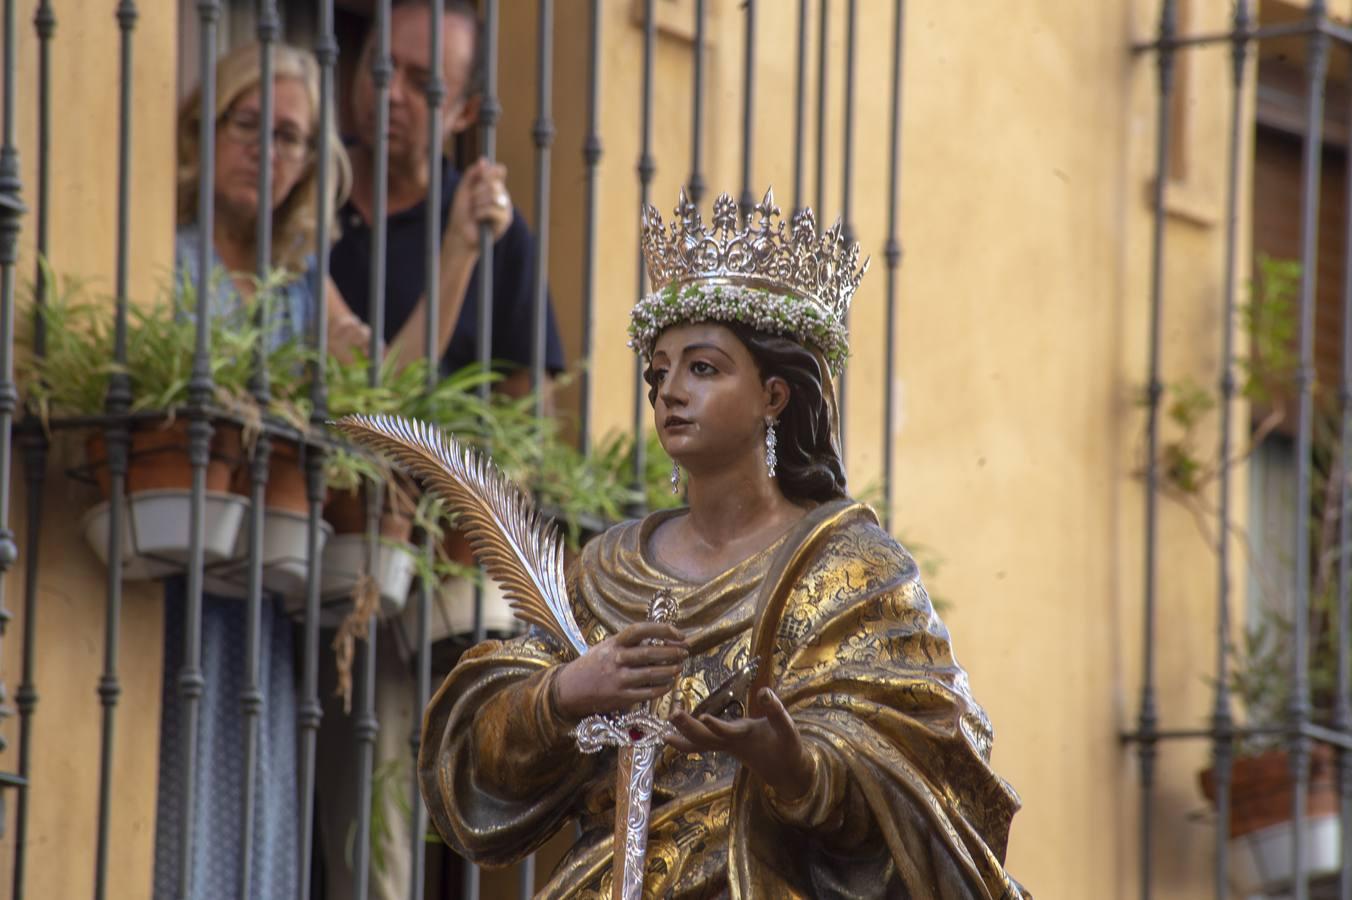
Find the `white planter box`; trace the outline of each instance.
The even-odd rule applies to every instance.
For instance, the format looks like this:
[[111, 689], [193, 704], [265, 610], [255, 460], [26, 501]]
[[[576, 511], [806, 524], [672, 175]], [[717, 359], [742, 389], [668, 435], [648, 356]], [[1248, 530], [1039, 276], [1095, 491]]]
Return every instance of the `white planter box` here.
[[[163, 489], [137, 492], [126, 497], [122, 537], [123, 576], [125, 580], [152, 580], [181, 572], [188, 561], [191, 505], [191, 490]], [[207, 566], [231, 559], [242, 528], [248, 504], [245, 499], [234, 494], [209, 492], [205, 496], [203, 543], [203, 558]], [[86, 512], [80, 524], [85, 538], [100, 560], [107, 566], [111, 512], [109, 502], [104, 501]]]
[[[406, 542], [393, 543], [385, 539], [379, 539], [370, 572], [380, 590], [381, 618], [400, 615], [407, 603], [410, 587], [416, 573], [417, 548]], [[345, 601], [350, 597], [360, 577], [367, 569], [368, 546], [366, 534], [346, 534], [330, 538], [325, 546], [323, 557], [321, 594], [326, 602], [334, 599]]]
[[[262, 578], [264, 590], [287, 599], [298, 598], [303, 611], [307, 577], [307, 552], [309, 532], [309, 516], [282, 510], [269, 509], [265, 511], [263, 542]], [[228, 563], [217, 567], [209, 573], [203, 587], [211, 593], [225, 596], [244, 598], [248, 596], [248, 577], [249, 529], [247, 522], [240, 530]], [[320, 519], [318, 540], [320, 554], [333, 532], [332, 526]]]
[[[453, 578], [445, 580], [433, 595], [429, 613], [429, 643], [452, 637], [472, 640], [475, 584], [468, 578]], [[520, 633], [525, 629], [514, 616], [498, 583], [485, 577], [483, 591], [483, 617], [485, 632], [490, 637], [504, 637]], [[418, 629], [418, 605], [416, 595], [399, 616], [391, 621], [401, 658], [407, 661], [413, 658], [417, 647]]]
[[[1292, 822], [1284, 822], [1231, 840], [1231, 885], [1241, 893], [1260, 897], [1277, 898], [1289, 896], [1293, 878], [1292, 861]], [[1312, 880], [1336, 875], [1340, 862], [1340, 823], [1337, 815], [1306, 817], [1302, 848], [1305, 874]]]

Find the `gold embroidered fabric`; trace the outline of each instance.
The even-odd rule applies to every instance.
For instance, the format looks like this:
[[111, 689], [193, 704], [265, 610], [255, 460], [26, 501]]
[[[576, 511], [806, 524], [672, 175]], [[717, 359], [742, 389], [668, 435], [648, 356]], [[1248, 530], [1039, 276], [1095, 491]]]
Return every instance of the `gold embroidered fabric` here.
[[[942, 900], [1020, 900], [1029, 896], [1005, 873], [1002, 860], [1018, 796], [989, 766], [992, 731], [953, 655], [947, 631], [931, 606], [911, 556], [879, 527], [871, 509], [842, 500], [816, 508], [774, 545], [704, 584], [689, 583], [656, 565], [645, 549], [654, 528], [674, 511], [618, 526], [589, 543], [570, 575], [570, 595], [582, 631], [592, 643], [646, 617], [648, 600], [660, 587], [673, 591], [679, 602], [677, 625], [688, 636], [692, 652], [674, 698], [689, 709], [749, 659], [754, 623], [775, 630], [770, 682], [792, 714], [813, 759], [812, 785], [806, 795], [784, 803], [726, 753], [684, 755], [668, 748], [658, 761], [645, 872], [645, 898], [938, 898]], [[427, 708], [418, 771], [432, 820], [449, 845], [485, 865], [509, 864], [534, 850], [568, 821], [578, 821], [582, 834], [539, 896], [550, 898], [609, 898], [616, 754], [580, 755], [552, 704], [551, 683], [561, 658], [546, 640], [526, 636], [505, 642], [489, 641], [467, 652]], [[803, 546], [810, 547], [801, 575], [781, 597], [770, 596], [785, 565]], [[666, 716], [674, 700], [670, 696], [657, 707]]]

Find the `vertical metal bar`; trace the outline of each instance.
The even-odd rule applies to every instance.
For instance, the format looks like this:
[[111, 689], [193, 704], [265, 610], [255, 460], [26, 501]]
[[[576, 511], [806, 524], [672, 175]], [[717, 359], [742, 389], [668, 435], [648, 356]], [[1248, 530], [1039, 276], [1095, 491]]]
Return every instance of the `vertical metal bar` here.
[[[434, 2], [429, 8], [431, 18], [428, 78], [424, 91], [428, 114], [428, 201], [425, 206], [425, 253], [427, 297], [439, 297], [441, 231], [440, 202], [433, 202], [442, 195], [442, 147], [443, 107], [446, 97], [444, 73], [444, 5]], [[430, 609], [434, 584], [426, 577], [420, 579], [417, 604], [415, 711], [409, 740], [413, 775], [410, 782], [410, 849], [411, 858], [410, 899], [420, 900], [424, 895], [426, 811], [419, 788], [416, 765], [421, 738], [421, 711], [428, 705], [431, 689]], [[439, 381], [439, 302], [426, 302], [426, 339], [424, 351], [427, 362], [425, 389], [430, 395]], [[428, 572], [437, 546], [430, 534], [425, 534], [423, 552]]]
[[12, 898], [22, 900], [25, 894], [26, 854], [28, 836], [27, 817], [32, 756], [32, 718], [38, 702], [35, 680], [38, 571], [43, 504], [41, 498], [45, 483], [48, 442], [42, 427], [31, 427], [23, 437], [25, 487], [27, 496], [26, 523], [28, 540], [24, 549], [25, 563], [22, 679], [16, 697], [20, 717], [19, 778], [16, 817]]
[[[263, 599], [263, 545], [271, 439], [265, 429], [256, 437], [251, 464], [251, 491], [249, 513], [248, 590], [246, 605], [245, 673], [240, 698], [244, 739], [241, 816], [240, 897], [252, 892], [254, 823], [256, 803], [259, 734], [264, 700], [261, 684], [261, 611]], [[266, 199], [272, 196], [273, 111], [274, 107], [273, 47], [280, 30], [275, 0], [260, 0], [257, 35], [260, 51], [260, 111], [258, 195], [260, 199], [256, 227], [256, 275], [260, 286], [267, 283], [271, 260], [272, 216]], [[258, 296], [257, 325], [264, 339], [259, 343], [250, 390], [260, 410], [270, 407], [270, 390], [267, 363], [270, 297]]]
[[[299, 736], [299, 847], [297, 900], [310, 899], [311, 860], [314, 844], [313, 830], [317, 735], [322, 716], [318, 693], [321, 516], [325, 492], [323, 448], [317, 444], [304, 447], [308, 509], [307, 536], [307, 582], [302, 637], [302, 674], [297, 716]], [[334, 77], [338, 51], [335, 35], [333, 0], [317, 0], [318, 27], [314, 47], [320, 78], [320, 101], [316, 156], [317, 174], [316, 293], [320, 298], [328, 277], [332, 178], [330, 135], [333, 127]], [[326, 377], [327, 359], [327, 324], [326, 303], [316, 302], [310, 338], [315, 354], [311, 376], [311, 424], [321, 429], [328, 418]]]
[[600, 0], [590, 0], [589, 7], [587, 132], [584, 139], [585, 189], [583, 277], [582, 291], [584, 311], [583, 318], [582, 353], [586, 362], [582, 374], [579, 438], [584, 454], [590, 454], [591, 446], [594, 330], [595, 326], [598, 200], [598, 167], [603, 151], [599, 128], [600, 98], [600, 37], [601, 19]]
[[[14, 339], [14, 291], [21, 215], [24, 210], [19, 198], [21, 187], [14, 133], [14, 118], [16, 107], [17, 40], [18, 32], [13, 1], [6, 0], [4, 26], [4, 126], [3, 143], [0, 147], [0, 234], [0, 640], [4, 635], [11, 617], [4, 603], [4, 576], [18, 559], [18, 551], [14, 533], [9, 526], [9, 489], [13, 449], [11, 441], [11, 428], [17, 403], [17, 391], [13, 375]], [[4, 686], [0, 683], [0, 722], [11, 715]], [[0, 752], [6, 748], [7, 742], [0, 736]], [[13, 777], [6, 774], [7, 785], [15, 785]], [[0, 815], [4, 814], [3, 797], [0, 797]]]
[[[543, 418], [546, 410], [546, 385], [545, 358], [547, 347], [547, 321], [550, 214], [550, 180], [551, 148], [554, 132], [552, 113], [552, 84], [554, 25], [554, 0], [539, 0], [537, 28], [537, 116], [532, 129], [532, 137], [536, 148], [535, 199], [537, 233], [533, 298], [532, 383], [535, 393], [534, 411], [537, 417]], [[520, 864], [518, 890], [523, 900], [530, 900], [534, 893], [535, 855], [530, 853]]]
[[[498, 0], [487, 0], [484, 9], [484, 32], [485, 84], [479, 119], [483, 136], [483, 156], [490, 162], [496, 161], [497, 125], [501, 112], [498, 89], [499, 32], [500, 28]], [[478, 300], [478, 338], [479, 366], [484, 373], [490, 371], [493, 352], [494, 241], [490, 226], [482, 223], [479, 230], [480, 252], [478, 273], [480, 292]], [[482, 642], [486, 636], [483, 612], [483, 590], [477, 583], [474, 593], [473, 623], [475, 643]], [[492, 386], [485, 380], [479, 387], [480, 398], [487, 402]]]
[[799, 0], [797, 32], [794, 145], [793, 207], [795, 214], [804, 208], [805, 155], [807, 99], [807, 82], [808, 12], [809, 0]]
[[518, 893], [520, 900], [530, 900], [535, 896], [534, 885], [535, 881], [536, 861], [535, 855], [533, 852], [520, 862]]
[[[426, 279], [429, 297], [437, 297], [440, 278], [441, 221], [439, 202], [432, 202], [441, 196], [443, 156], [442, 150], [443, 106], [447, 96], [444, 75], [444, 4], [429, 4], [431, 23], [429, 39], [429, 58], [432, 62], [424, 92], [429, 122], [427, 151], [429, 185], [424, 224]], [[428, 301], [426, 305], [426, 320], [424, 353], [428, 364], [426, 388], [430, 393], [439, 381], [438, 367], [440, 354], [437, 336], [439, 324], [439, 303]]]
[[743, 215], [747, 216], [757, 201], [752, 189], [752, 163], [754, 152], [754, 117], [756, 50], [756, 0], [744, 0], [745, 17], [744, 22], [743, 96], [741, 181], [742, 186], [739, 204]]
[[1154, 221], [1153, 225], [1149, 323], [1144, 534], [1143, 662], [1138, 727], [1140, 737], [1137, 747], [1140, 770], [1140, 818], [1139, 827], [1140, 889], [1143, 900], [1150, 899], [1153, 861], [1151, 842], [1158, 721], [1155, 679], [1156, 583], [1156, 547], [1158, 484], [1158, 434], [1160, 403], [1163, 391], [1160, 375], [1160, 353], [1163, 294], [1165, 208], [1164, 204], [1172, 131], [1171, 102], [1174, 84], [1175, 50], [1171, 43], [1176, 31], [1177, 19], [1176, 0], [1165, 0], [1161, 9], [1159, 30], [1161, 47], [1158, 58], [1158, 95], [1155, 158], [1157, 174], [1153, 188]]
[[539, 418], [545, 415], [545, 360], [547, 345], [546, 327], [547, 321], [550, 214], [550, 181], [551, 147], [554, 134], [552, 115], [552, 86], [554, 7], [553, 0], [539, 0], [539, 17], [537, 33], [537, 116], [532, 131], [536, 151], [535, 194], [536, 238], [532, 355], [532, 382], [535, 392], [535, 413]]
[[[365, 900], [369, 895], [371, 851], [371, 824], [375, 746], [379, 725], [374, 706], [377, 655], [376, 651], [378, 615], [373, 611], [368, 624], [368, 630], [360, 657], [361, 671], [354, 724], [354, 732], [357, 745], [358, 773], [357, 794], [359, 803], [356, 844], [354, 851], [354, 893], [358, 900]], [[367, 493], [368, 515], [369, 566], [374, 567], [379, 541], [378, 527], [382, 491], [376, 486]]]
[[905, 0], [895, 0], [892, 54], [888, 181], [888, 206], [887, 241], [885, 246], [886, 276], [886, 310], [883, 451], [884, 489], [884, 528], [891, 529], [894, 476], [894, 456], [891, 444], [895, 426], [896, 337], [898, 270], [903, 255], [899, 236], [901, 148], [902, 86]]
[[[641, 198], [640, 209], [644, 209], [650, 201], [651, 183], [657, 169], [652, 151], [653, 129], [653, 91], [655, 44], [655, 0], [645, 0], [644, 10], [643, 62], [641, 112], [641, 149], [637, 167]], [[646, 497], [646, 426], [648, 415], [642, 359], [636, 355], [634, 365], [634, 394], [632, 416], [634, 451], [634, 469], [633, 474], [635, 491], [640, 498]], [[638, 284], [637, 297], [644, 297], [648, 284], [640, 239], [637, 253]]]
[[[31, 772], [33, 719], [38, 701], [35, 678], [37, 595], [43, 486], [45, 482], [48, 443], [44, 429], [32, 428], [24, 442], [27, 509], [27, 545], [25, 551], [24, 613], [22, 678], [16, 696], [20, 722], [19, 775], [22, 781], [17, 798], [12, 895], [16, 900], [22, 900], [25, 894], [28, 830], [29, 789], [28, 782]], [[49, 285], [45, 268], [49, 250], [51, 100], [51, 41], [55, 31], [56, 19], [50, 0], [42, 0], [35, 13], [34, 24], [39, 41], [37, 194], [36, 237], [37, 260], [35, 277], [34, 354], [40, 358], [45, 354], [45, 324], [43, 309], [47, 302]], [[13, 73], [8, 73], [5, 80], [12, 80]]]
[[1217, 820], [1213, 861], [1213, 889], [1217, 900], [1225, 900], [1228, 895], [1229, 837], [1234, 728], [1229, 682], [1228, 651], [1231, 625], [1230, 608], [1230, 542], [1229, 527], [1232, 470], [1230, 464], [1233, 403], [1237, 388], [1233, 365], [1237, 283], [1239, 208], [1242, 151], [1244, 135], [1244, 82], [1248, 59], [1249, 0], [1238, 0], [1234, 9], [1232, 51], [1232, 101], [1229, 143], [1222, 326], [1220, 393], [1220, 433], [1218, 453], [1218, 496], [1220, 528], [1218, 537], [1216, 671], [1212, 719], [1213, 737], [1213, 773], [1215, 777]]
[[[483, 31], [485, 67], [485, 84], [479, 119], [483, 140], [482, 155], [491, 162], [496, 161], [497, 125], [501, 112], [498, 90], [499, 32], [499, 5], [497, 0], [487, 0], [484, 9]], [[479, 230], [480, 252], [478, 267], [479, 288], [478, 307], [478, 349], [480, 370], [486, 373], [491, 370], [493, 338], [494, 243], [490, 227], [484, 223]], [[473, 594], [473, 630], [475, 644], [482, 642], [486, 636], [483, 608], [484, 600], [482, 585], [476, 583]], [[473, 900], [479, 897], [480, 873], [477, 865], [465, 859], [462, 895]], [[488, 401], [491, 391], [491, 385], [486, 381], [479, 386], [480, 399]]]
[[[844, 57], [845, 75], [845, 85], [843, 134], [842, 189], [841, 207], [842, 235], [847, 244], [854, 242], [854, 230], [852, 214], [855, 96], [855, 60], [857, 41], [857, 0], [848, 0], [847, 7], [846, 44]], [[847, 455], [848, 367], [841, 371], [838, 381], [838, 391], [839, 439], [842, 465], [846, 463]], [[844, 325], [848, 334], [850, 315], [847, 307], [844, 317]]]
[[[37, 257], [35, 268], [36, 299], [40, 312], [47, 299], [48, 285], [44, 266], [49, 252], [50, 202], [51, 96], [51, 45], [57, 22], [51, 0], [41, 0], [34, 14], [34, 25], [38, 40], [38, 134], [36, 242]], [[45, 319], [39, 314], [34, 318], [35, 340], [35, 353], [40, 356], [45, 353]]]
[[[413, 767], [413, 777], [410, 783], [410, 831], [411, 877], [409, 889], [410, 900], [422, 900], [424, 893], [426, 854], [427, 813], [419, 787], [416, 764], [421, 742], [421, 711], [427, 708], [431, 691], [430, 607], [435, 583], [427, 578], [421, 578], [417, 597], [416, 704], [409, 744]], [[435, 554], [435, 542], [429, 534], [424, 536], [423, 555], [429, 571]]]
[[829, 108], [828, 79], [830, 9], [828, 0], [820, 0], [818, 36], [817, 106], [816, 117], [815, 177], [816, 191], [816, 212], [819, 223], [825, 220], [826, 173], [827, 121]]
[[119, 695], [118, 654], [120, 640], [122, 552], [128, 439], [127, 422], [122, 418], [131, 404], [130, 382], [125, 372], [128, 303], [127, 290], [131, 144], [132, 34], [137, 15], [134, 4], [125, 0], [118, 5], [116, 13], [120, 31], [120, 59], [116, 275], [115, 370], [110, 377], [105, 409], [113, 419], [105, 434], [110, 481], [110, 516], [104, 666], [98, 688], [103, 714], [101, 737], [99, 811], [95, 868], [95, 897], [100, 899], [106, 895], [108, 844], [110, 823], [115, 715]]
[[[387, 249], [389, 89], [393, 68], [390, 50], [391, 0], [380, 0], [376, 5], [376, 41], [371, 63], [371, 75], [375, 91], [376, 115], [374, 136], [371, 270], [369, 287], [371, 322], [368, 383], [372, 388], [379, 386], [385, 321]], [[353, 726], [357, 754], [357, 828], [354, 852], [354, 894], [357, 900], [365, 900], [369, 893], [371, 850], [371, 809], [376, 739], [379, 725], [374, 709], [378, 615], [373, 610], [368, 623], [362, 653]], [[368, 573], [374, 568], [380, 549], [380, 522], [384, 494], [379, 482], [366, 485], [366, 556]], [[435, 198], [429, 198], [429, 205], [440, 206]], [[429, 284], [428, 290], [435, 293], [435, 287]]]
[[693, 51], [693, 75], [691, 173], [688, 180], [688, 191], [691, 202], [697, 205], [701, 203], [706, 187], [703, 172], [703, 139], [706, 49], [707, 0], [696, 0], [695, 15], [695, 33]]
[[466, 900], [479, 900], [480, 896], [481, 873], [479, 867], [468, 860], [463, 860], [461, 888], [460, 896]]
[[[1346, 193], [1343, 299], [1342, 374], [1339, 394], [1340, 410], [1339, 518], [1340, 551], [1338, 555], [1337, 591], [1338, 664], [1333, 726], [1339, 732], [1345, 735], [1352, 731], [1352, 694], [1349, 690], [1349, 681], [1352, 677], [1352, 563], [1348, 550], [1352, 535], [1352, 421], [1352, 263], [1352, 189], [1352, 166], [1344, 170]], [[1352, 900], [1352, 753], [1341, 747], [1335, 749], [1337, 788], [1340, 800], [1340, 840], [1339, 897], [1343, 900]]]
[[[259, 213], [257, 217], [255, 241], [256, 258], [255, 269], [260, 282], [267, 278], [271, 263], [272, 217], [269, 213], [268, 199], [272, 191], [271, 155], [273, 151], [272, 119], [274, 113], [273, 46], [280, 32], [276, 0], [259, 0], [259, 14], [257, 30], [260, 58], [260, 78], [259, 82], [260, 118], [262, 125], [259, 130]], [[261, 366], [255, 376], [255, 395], [262, 389], [264, 399], [268, 390], [266, 366]], [[260, 327], [268, 326], [266, 319], [260, 319]]]
[[[198, 192], [198, 225], [200, 237], [195, 317], [196, 339], [188, 388], [189, 458], [192, 473], [183, 668], [178, 681], [184, 707], [182, 812], [180, 821], [186, 824], [182, 837], [178, 892], [183, 898], [192, 896], [193, 824], [196, 804], [197, 735], [199, 728], [199, 703], [204, 687], [201, 658], [204, 508], [209, 446], [212, 429], [207, 417], [213, 391], [209, 342], [210, 290], [213, 253], [214, 197], [211, 187], [214, 178], [216, 28], [220, 7], [218, 0], [198, 0], [201, 63], [200, 188]], [[124, 78], [130, 78], [130, 68], [124, 71]]]
[[1308, 664], [1308, 616], [1310, 599], [1309, 516], [1313, 411], [1313, 344], [1318, 252], [1318, 227], [1325, 91], [1329, 37], [1323, 29], [1327, 19], [1326, 0], [1313, 0], [1309, 8], [1309, 21], [1306, 120], [1303, 139], [1299, 364], [1296, 377], [1297, 417], [1294, 566], [1295, 588], [1292, 636], [1292, 689], [1289, 702], [1289, 751], [1293, 785], [1291, 858], [1295, 877], [1293, 900], [1307, 900], [1309, 894], [1308, 875], [1304, 868], [1305, 821], [1311, 745], [1303, 730], [1311, 718]]
[[[485, 69], [484, 93], [479, 117], [483, 140], [483, 156], [491, 162], [496, 161], [497, 125], [501, 112], [498, 90], [498, 77], [500, 14], [498, 0], [485, 0], [483, 30]], [[491, 369], [493, 338], [494, 244], [490, 227], [484, 223], [479, 230], [480, 250], [478, 274], [480, 291], [478, 299], [478, 336], [479, 366], [485, 373]], [[486, 637], [483, 610], [483, 589], [476, 584], [473, 597], [473, 622], [475, 643], [481, 643]], [[462, 895], [471, 900], [479, 898], [479, 867], [466, 859]], [[488, 400], [492, 386], [486, 381], [479, 386], [480, 399]]]

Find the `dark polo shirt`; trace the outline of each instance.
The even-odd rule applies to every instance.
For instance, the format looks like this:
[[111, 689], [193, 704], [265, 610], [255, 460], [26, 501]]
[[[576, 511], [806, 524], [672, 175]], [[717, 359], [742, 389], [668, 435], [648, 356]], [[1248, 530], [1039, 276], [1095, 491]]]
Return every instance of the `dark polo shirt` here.
[[[535, 241], [523, 218], [514, 210], [512, 223], [493, 248], [492, 358], [508, 370], [530, 365], [532, 354]], [[426, 198], [416, 206], [387, 217], [384, 338], [391, 341], [414, 310], [426, 287]], [[341, 295], [356, 315], [369, 322], [371, 318], [370, 282], [372, 231], [352, 205], [347, 203], [339, 212], [342, 234], [330, 253], [330, 273]], [[479, 266], [475, 267], [457, 323], [440, 365], [445, 375], [478, 361]], [[565, 365], [551, 299], [546, 304], [545, 366], [556, 375]], [[443, 169], [441, 200], [441, 227], [445, 230], [461, 174], [448, 162]]]

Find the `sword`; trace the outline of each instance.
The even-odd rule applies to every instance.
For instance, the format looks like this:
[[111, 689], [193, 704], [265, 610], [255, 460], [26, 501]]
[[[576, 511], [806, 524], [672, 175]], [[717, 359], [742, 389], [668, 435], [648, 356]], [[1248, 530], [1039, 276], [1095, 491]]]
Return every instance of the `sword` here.
[[[673, 731], [672, 725], [654, 715], [651, 700], [635, 711], [618, 716], [592, 715], [580, 722], [574, 733], [579, 749], [585, 753], [596, 753], [607, 747], [618, 747], [612, 893], [612, 900], [641, 900], [655, 765], [665, 737]], [[675, 619], [678, 605], [670, 592], [663, 590], [655, 594], [649, 606], [648, 621], [669, 622]]]

